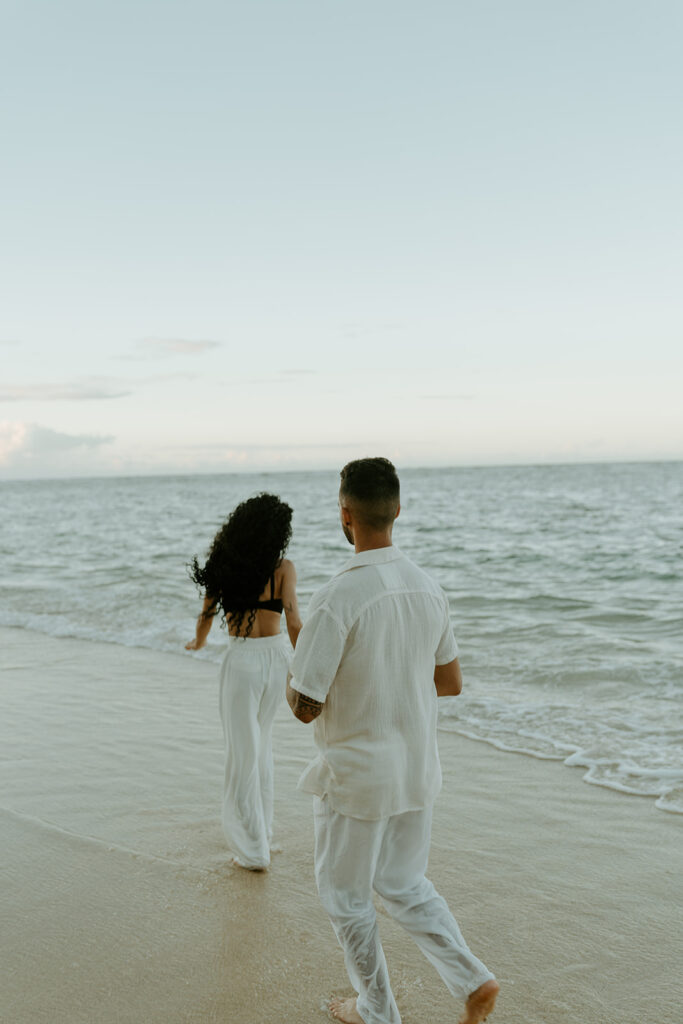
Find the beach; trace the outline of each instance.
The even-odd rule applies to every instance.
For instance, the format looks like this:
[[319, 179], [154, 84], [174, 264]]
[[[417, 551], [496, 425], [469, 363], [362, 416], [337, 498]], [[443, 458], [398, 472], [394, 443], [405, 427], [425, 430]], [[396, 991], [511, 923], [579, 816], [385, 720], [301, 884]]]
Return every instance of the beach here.
[[[312, 730], [294, 720], [283, 700], [275, 725], [277, 853], [267, 874], [253, 874], [231, 866], [219, 824], [223, 743], [217, 711], [216, 667], [198, 658], [1, 628], [3, 885], [0, 1018], [10, 1024], [155, 1024], [324, 1022], [331, 994], [351, 994], [339, 948], [314, 890], [310, 797], [296, 790], [297, 778], [313, 749]], [[678, 1024], [683, 1003], [680, 887], [683, 865], [680, 816], [658, 812], [651, 801], [584, 784], [578, 771], [439, 731], [444, 784], [435, 808], [430, 876], [451, 906], [473, 951], [489, 965], [502, 983], [495, 1019], [504, 1024], [629, 1024], [647, 1020]], [[416, 948], [380, 908], [380, 926], [397, 1001], [404, 1023], [453, 1021], [461, 1010]]]

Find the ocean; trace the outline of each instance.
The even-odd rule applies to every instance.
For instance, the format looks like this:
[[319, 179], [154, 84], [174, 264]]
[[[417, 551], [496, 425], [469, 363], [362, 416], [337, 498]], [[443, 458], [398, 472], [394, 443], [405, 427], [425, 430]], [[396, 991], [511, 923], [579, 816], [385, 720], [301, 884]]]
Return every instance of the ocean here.
[[[557, 759], [583, 770], [585, 781], [653, 799], [661, 810], [683, 814], [683, 462], [402, 470], [402, 511], [393, 533], [397, 546], [440, 581], [449, 598], [465, 683], [462, 696], [440, 700], [440, 727], [538, 758]], [[338, 525], [336, 471], [6, 482], [0, 484], [0, 623], [46, 633], [181, 653], [192, 636], [200, 599], [186, 572], [192, 555], [204, 556], [218, 526], [237, 502], [262, 490], [277, 493], [294, 507], [293, 540], [288, 553], [298, 568], [300, 606], [304, 614], [311, 595], [352, 553]], [[226, 635], [214, 626], [207, 649], [194, 656], [219, 661]]]

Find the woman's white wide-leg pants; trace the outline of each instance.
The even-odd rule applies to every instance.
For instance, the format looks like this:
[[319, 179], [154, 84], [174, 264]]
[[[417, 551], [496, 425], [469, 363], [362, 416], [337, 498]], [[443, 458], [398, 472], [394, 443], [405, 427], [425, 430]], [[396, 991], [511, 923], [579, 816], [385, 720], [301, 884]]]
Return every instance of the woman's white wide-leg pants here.
[[374, 890], [391, 916], [406, 929], [428, 960], [433, 964], [451, 993], [465, 999], [481, 985], [495, 976], [471, 953], [447, 904], [426, 877], [431, 828], [431, 807], [378, 820], [362, 820], [341, 815], [330, 808], [327, 798], [314, 797], [315, 849], [315, 874], [319, 893], [344, 953], [346, 967], [352, 984], [358, 994], [357, 1009], [365, 1024], [400, 1024], [400, 1016], [391, 989], [387, 967], [378, 932], [373, 896]]
[[278, 705], [285, 695], [289, 653], [286, 637], [282, 634], [274, 637], [231, 639], [221, 666], [219, 705], [226, 747], [226, 754], [222, 817], [223, 830], [228, 844], [239, 863], [245, 867], [260, 868], [269, 866], [273, 816], [273, 780], [272, 727]]

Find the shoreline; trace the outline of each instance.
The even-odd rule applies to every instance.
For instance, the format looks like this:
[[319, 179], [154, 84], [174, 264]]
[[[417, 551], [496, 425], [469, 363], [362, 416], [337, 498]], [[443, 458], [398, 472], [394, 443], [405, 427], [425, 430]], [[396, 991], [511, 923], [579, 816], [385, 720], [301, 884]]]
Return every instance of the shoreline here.
[[[591, 778], [600, 762], [593, 763], [582, 761], [583, 745], [577, 740], [567, 746], [564, 751], [556, 753], [546, 753], [528, 748], [511, 746], [491, 735], [475, 735], [466, 722], [459, 726], [456, 718], [440, 717], [438, 727], [440, 733], [450, 733], [471, 741], [488, 745], [501, 753], [519, 755], [545, 762], [555, 762], [582, 773], [581, 778], [584, 783], [625, 795], [651, 801], [658, 810], [674, 816], [683, 816], [683, 806], [682, 802], [669, 806], [666, 802], [669, 791], [661, 793], [643, 791], [610, 778]], [[57, 641], [73, 641], [85, 644], [102, 644], [134, 651], [146, 652], [151, 655], [176, 656], [180, 644], [168, 649], [134, 643], [130, 644], [107, 638], [98, 639], [66, 633], [48, 633], [32, 626], [0, 625], [0, 630], [25, 632]], [[210, 637], [209, 646], [193, 656], [199, 661], [216, 669], [222, 657], [221, 646]], [[679, 769], [671, 769], [671, 774], [676, 783], [676, 790], [681, 788], [680, 773]]]
[[[215, 664], [198, 658], [0, 627], [2, 826], [5, 839], [2, 959], [8, 976], [0, 991], [0, 1017], [16, 1024], [196, 1024], [280, 1024], [287, 1018], [305, 1024], [327, 1021], [324, 999], [351, 993], [339, 948], [314, 890], [310, 798], [296, 790], [297, 778], [313, 749], [312, 731], [294, 720], [283, 702], [275, 723], [277, 853], [267, 875], [255, 875], [230, 866], [218, 819], [223, 757]], [[585, 782], [562, 763], [509, 752], [449, 730], [438, 730], [444, 785], [436, 803], [429, 875], [453, 910], [473, 951], [498, 975], [502, 992], [492, 1020], [507, 1024], [633, 1024], [653, 1018], [660, 1024], [678, 1024], [683, 984], [677, 980], [683, 949], [673, 889], [683, 873], [680, 823], [677, 814], [660, 814], [653, 802]], [[380, 910], [379, 921], [393, 985], [404, 1024], [456, 1019], [460, 1009], [411, 941]]]

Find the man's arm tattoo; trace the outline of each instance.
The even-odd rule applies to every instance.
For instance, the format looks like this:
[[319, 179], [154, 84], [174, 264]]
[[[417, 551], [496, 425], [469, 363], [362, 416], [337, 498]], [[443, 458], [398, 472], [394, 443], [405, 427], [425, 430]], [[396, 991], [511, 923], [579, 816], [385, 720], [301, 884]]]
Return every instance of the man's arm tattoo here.
[[313, 721], [319, 716], [323, 709], [323, 704], [288, 687], [288, 702], [295, 717], [306, 725]]
[[308, 722], [319, 716], [323, 709], [324, 704], [317, 701], [299, 692], [297, 696], [295, 714], [299, 717], [306, 715]]
[[287, 701], [294, 715], [301, 721], [307, 724], [319, 716], [323, 709], [324, 703], [319, 702], [305, 695], [294, 689], [291, 685], [292, 676], [290, 672], [287, 678], [287, 684], [286, 693]]

